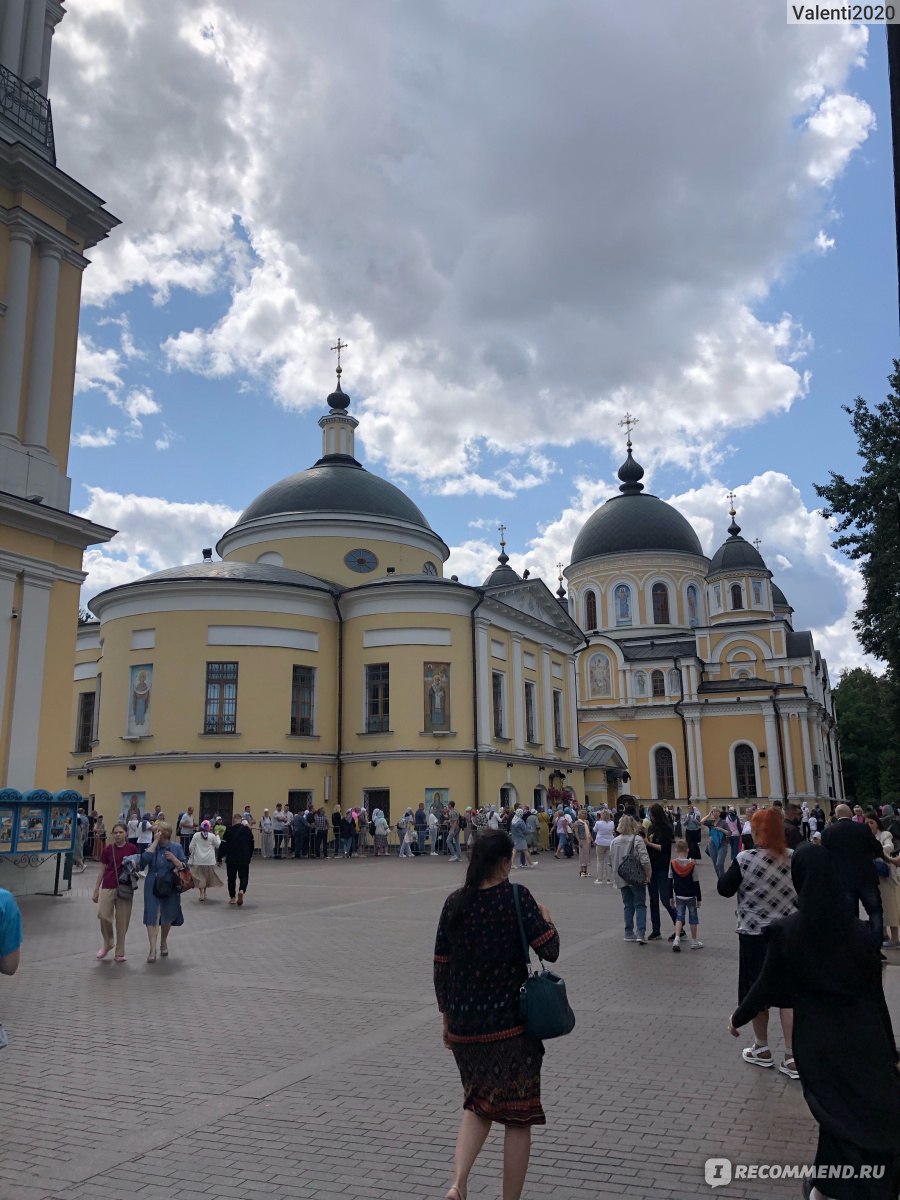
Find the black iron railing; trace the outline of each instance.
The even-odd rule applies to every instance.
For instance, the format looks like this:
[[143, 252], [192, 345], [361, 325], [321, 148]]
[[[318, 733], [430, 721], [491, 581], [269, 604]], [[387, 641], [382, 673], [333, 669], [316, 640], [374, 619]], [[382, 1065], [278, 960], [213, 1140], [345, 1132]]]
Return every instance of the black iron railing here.
[[29, 140], [41, 148], [55, 165], [56, 159], [50, 100], [5, 67], [0, 64], [0, 114], [15, 125]]

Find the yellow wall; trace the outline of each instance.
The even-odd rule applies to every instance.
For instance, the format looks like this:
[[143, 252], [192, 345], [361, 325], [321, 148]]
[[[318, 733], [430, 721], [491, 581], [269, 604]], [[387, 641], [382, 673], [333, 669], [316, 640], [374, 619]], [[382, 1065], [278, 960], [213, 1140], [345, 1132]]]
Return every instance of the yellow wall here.
[[[327, 537], [278, 538], [274, 536], [256, 544], [240, 547], [226, 553], [226, 560], [256, 562], [264, 553], [277, 552], [282, 556], [284, 566], [335, 582], [349, 588], [386, 575], [388, 567], [395, 567], [395, 574], [421, 574], [424, 562], [429, 561], [436, 567], [438, 575], [443, 575], [443, 561], [439, 554], [393, 541], [381, 540], [362, 534], [357, 538]], [[344, 556], [351, 551], [362, 548], [372, 550], [379, 562], [373, 572], [363, 573], [350, 570], [344, 563]]]
[[[766, 742], [763, 716], [755, 714], [743, 714], [733, 716], [719, 715], [704, 718], [701, 723], [703, 743], [703, 760], [707, 795], [712, 798], [730, 798], [733, 794], [730, 760], [732, 742], [743, 741], [766, 753]], [[769, 768], [761, 768], [756, 779], [759, 797], [770, 796]], [[776, 781], [776, 790], [780, 790], [780, 781]]]
[[67, 787], [67, 771], [69, 764], [68, 732], [70, 727], [71, 693], [69, 685], [74, 638], [79, 606], [79, 588], [76, 584], [57, 581], [51, 591], [45, 654], [38, 752], [38, 778], [35, 784], [53, 791]]

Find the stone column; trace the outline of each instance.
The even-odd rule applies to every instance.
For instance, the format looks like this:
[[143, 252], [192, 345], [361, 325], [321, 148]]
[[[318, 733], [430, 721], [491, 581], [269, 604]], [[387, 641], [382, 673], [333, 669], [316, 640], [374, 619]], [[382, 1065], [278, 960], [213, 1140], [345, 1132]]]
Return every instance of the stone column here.
[[545, 754], [556, 758], [555, 737], [555, 730], [553, 718], [552, 689], [551, 648], [545, 644], [542, 648], [542, 682], [544, 705], [544, 726], [543, 737]]
[[40, 243], [39, 248], [39, 269], [37, 298], [29, 370], [29, 382], [25, 414], [25, 444], [46, 449], [47, 445], [56, 334], [60, 263], [63, 251], [52, 243]]
[[12, 615], [15, 604], [15, 594], [17, 573], [16, 568], [0, 564], [0, 730], [4, 728], [5, 706], [9, 683], [9, 675], [10, 663], [14, 661], [13, 645], [18, 629], [18, 621]]
[[703, 749], [701, 720], [698, 718], [692, 722], [696, 746], [697, 786], [697, 799], [702, 800], [706, 800], [704, 765], [703, 760]]
[[687, 725], [687, 733], [686, 740], [688, 759], [686, 766], [687, 772], [687, 798], [691, 799], [697, 796], [699, 792], [697, 777], [697, 771], [696, 752], [693, 728], [694, 722], [689, 718], [685, 718]]
[[52, 578], [26, 574], [19, 623], [19, 639], [10, 728], [10, 748], [7, 775], [7, 785], [24, 791], [48, 783], [37, 778], [38, 765], [37, 756], [41, 719], [42, 690]]
[[24, 49], [22, 61], [22, 78], [32, 86], [42, 90], [43, 81], [42, 70], [44, 43], [44, 34], [46, 23], [46, 0], [27, 0], [27, 14]]
[[22, 47], [25, 11], [25, 0], [7, 0], [5, 17], [0, 35], [0, 62], [17, 76], [21, 76], [21, 69]]
[[0, 350], [0, 433], [17, 438], [24, 366], [29, 285], [33, 236], [30, 230], [20, 225], [12, 225], [9, 230], [9, 253], [5, 300], [7, 307]]
[[782, 739], [784, 746], [784, 750], [788, 795], [792, 796], [796, 795], [793, 755], [789, 717], [782, 714], [781, 719]]
[[568, 696], [568, 708], [570, 724], [570, 758], [579, 759], [578, 700], [576, 666], [574, 655], [569, 658], [569, 671], [567, 692]]
[[511, 635], [512, 647], [512, 682], [513, 742], [515, 750], [524, 753], [525, 741], [524, 694], [523, 683], [522, 634], [514, 631]]
[[478, 748], [491, 749], [491, 674], [488, 641], [489, 622], [484, 618], [476, 617], [476, 665], [479, 708], [478, 715]]
[[815, 795], [815, 784], [813, 776], [811, 749], [807, 716], [805, 713], [797, 715], [800, 722], [801, 738], [803, 751], [805, 774], [805, 794], [809, 796]]
[[784, 800], [781, 770], [781, 762], [778, 744], [775, 712], [773, 707], [772, 712], [764, 711], [764, 722], [768, 768], [769, 798], [773, 799]]

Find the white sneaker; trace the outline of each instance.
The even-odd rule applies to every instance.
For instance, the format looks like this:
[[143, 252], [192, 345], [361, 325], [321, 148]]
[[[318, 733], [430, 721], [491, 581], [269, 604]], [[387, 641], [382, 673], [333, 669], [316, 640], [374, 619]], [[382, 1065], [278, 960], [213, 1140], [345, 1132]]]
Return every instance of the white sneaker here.
[[528, 865], [532, 868], [537, 868], [539, 864], [536, 860]]
[[693, 939], [691, 943], [692, 949], [703, 949], [703, 942], [698, 939]]
[[600, 885], [604, 882], [599, 879], [595, 879], [594, 881], [595, 885]]
[[672, 950], [675, 952], [680, 952], [681, 947], [680, 944], [680, 936], [675, 936], [672, 943]]

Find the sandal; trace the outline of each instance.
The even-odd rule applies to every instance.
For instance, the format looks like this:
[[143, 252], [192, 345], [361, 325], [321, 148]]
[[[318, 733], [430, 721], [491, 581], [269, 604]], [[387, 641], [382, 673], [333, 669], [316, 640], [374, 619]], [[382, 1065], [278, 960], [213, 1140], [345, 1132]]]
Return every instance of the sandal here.
[[466, 1196], [457, 1185], [451, 1185], [445, 1197], [445, 1200], [466, 1200]]
[[156, 961], [157, 955], [155, 949], [151, 949], [148, 954], [147, 961], [148, 963], [152, 963]]
[[114, 959], [115, 963], [121, 963], [126, 961], [126, 957], [123, 953], [123, 955], [116, 955]]
[[160, 946], [160, 953], [162, 957], [167, 957], [169, 953], [167, 946]]
[[779, 1071], [784, 1074], [789, 1078], [793, 1080], [799, 1079], [799, 1073], [797, 1069], [793, 1055], [785, 1055], [779, 1065]]
[[755, 1042], [749, 1047], [742, 1049], [742, 1057], [745, 1062], [765, 1068], [770, 1068], [774, 1066], [774, 1060], [768, 1047], [759, 1047]]

